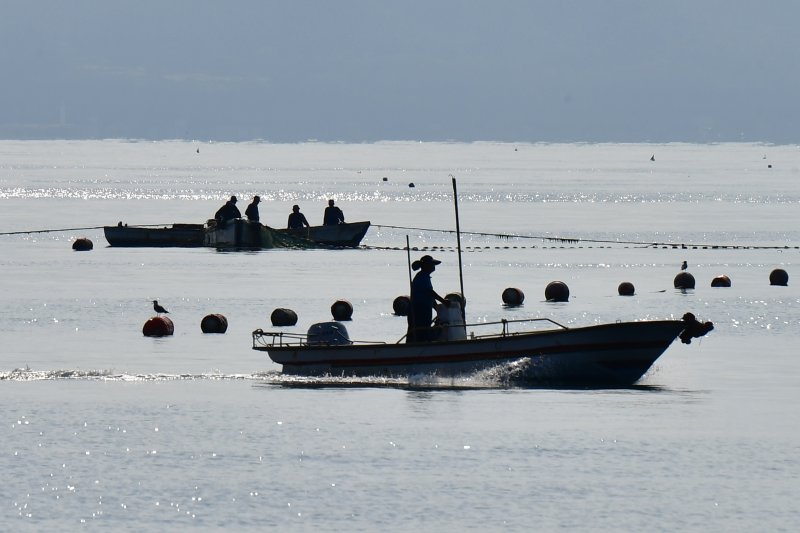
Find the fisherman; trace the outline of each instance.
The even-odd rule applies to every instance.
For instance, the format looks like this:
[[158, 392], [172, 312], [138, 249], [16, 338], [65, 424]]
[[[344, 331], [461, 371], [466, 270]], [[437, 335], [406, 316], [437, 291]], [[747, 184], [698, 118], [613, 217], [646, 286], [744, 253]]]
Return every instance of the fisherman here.
[[301, 213], [298, 205], [293, 205], [292, 212], [289, 216], [287, 225], [288, 229], [296, 229], [310, 226], [305, 216]]
[[423, 342], [433, 340], [436, 335], [436, 331], [431, 326], [435, 301], [446, 302], [433, 288], [430, 274], [435, 271], [435, 266], [442, 262], [434, 259], [429, 255], [425, 255], [419, 260], [412, 263], [412, 270], [421, 270], [415, 276], [411, 285], [411, 304], [408, 316], [408, 328], [406, 342]]
[[344, 217], [343, 213], [339, 207], [334, 206], [334, 200], [329, 198], [328, 203], [328, 207], [325, 208], [323, 225], [336, 225], [344, 223]]
[[220, 224], [237, 218], [241, 218], [241, 214], [238, 208], [236, 206], [237, 198], [234, 194], [215, 214], [215, 218]]
[[260, 196], [255, 195], [252, 201], [246, 209], [245, 214], [247, 218], [250, 222], [259, 222], [260, 218], [258, 205], [260, 202]]

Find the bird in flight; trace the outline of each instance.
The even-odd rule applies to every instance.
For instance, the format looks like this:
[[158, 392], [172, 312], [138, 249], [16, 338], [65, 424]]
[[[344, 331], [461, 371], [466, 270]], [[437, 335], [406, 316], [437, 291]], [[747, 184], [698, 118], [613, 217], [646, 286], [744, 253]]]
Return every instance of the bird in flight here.
[[688, 268], [687, 263], [688, 262], [684, 260], [681, 266], [681, 270], [684, 271]]
[[160, 305], [159, 305], [157, 300], [153, 300], [153, 308], [157, 314], [165, 313], [167, 314], [170, 312], [165, 309], [165, 308]]

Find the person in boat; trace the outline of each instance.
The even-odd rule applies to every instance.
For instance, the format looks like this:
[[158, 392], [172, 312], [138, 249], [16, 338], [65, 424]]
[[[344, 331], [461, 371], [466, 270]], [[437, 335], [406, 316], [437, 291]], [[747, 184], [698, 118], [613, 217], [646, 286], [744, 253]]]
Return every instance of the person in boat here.
[[343, 213], [340, 208], [335, 206], [333, 199], [328, 199], [328, 207], [325, 208], [324, 215], [323, 225], [336, 225], [344, 223], [344, 217]]
[[305, 216], [301, 213], [298, 205], [294, 205], [292, 209], [293, 211], [289, 216], [287, 225], [288, 229], [296, 229], [310, 226]]
[[260, 196], [255, 195], [252, 201], [246, 209], [245, 214], [247, 218], [250, 222], [259, 222], [260, 218], [258, 205], [260, 202]]
[[412, 263], [412, 270], [421, 270], [415, 275], [411, 285], [411, 293], [410, 297], [411, 303], [408, 318], [407, 342], [424, 342], [433, 340], [438, 335], [438, 331], [431, 327], [433, 312], [436, 302], [445, 303], [445, 299], [435, 292], [432, 285], [431, 276], [435, 269], [436, 265], [441, 264], [441, 261], [435, 260], [429, 255], [425, 255], [419, 260]]
[[237, 198], [234, 194], [215, 214], [215, 218], [220, 224], [237, 218], [241, 218], [241, 214], [238, 208], [236, 206]]

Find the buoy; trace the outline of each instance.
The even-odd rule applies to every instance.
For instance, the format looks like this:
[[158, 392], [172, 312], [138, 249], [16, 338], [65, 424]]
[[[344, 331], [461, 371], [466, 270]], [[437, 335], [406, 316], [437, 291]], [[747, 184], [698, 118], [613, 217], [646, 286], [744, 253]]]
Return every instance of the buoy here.
[[416, 185], [412, 182], [410, 182], [408, 186], [411, 188], [414, 188], [415, 186]]
[[201, 322], [201, 329], [203, 333], [225, 333], [227, 329], [228, 325], [226, 317], [220, 314], [209, 314], [204, 317]]
[[516, 288], [506, 288], [502, 294], [502, 300], [507, 306], [511, 307], [515, 307], [519, 306], [523, 303], [524, 299], [524, 293], [520, 289]]
[[726, 275], [721, 275], [713, 278], [711, 282], [711, 287], [731, 287], [731, 282], [730, 278]]
[[690, 273], [686, 272], [679, 272], [674, 279], [674, 288], [679, 289], [695, 289], [695, 279]]
[[569, 298], [569, 288], [563, 281], [553, 281], [546, 286], [545, 293], [545, 299], [548, 301], [563, 302], [567, 302]]
[[170, 318], [163, 316], [157, 316], [149, 319], [144, 325], [142, 331], [143, 335], [151, 337], [157, 337], [173, 335], [174, 331], [174, 325]]
[[292, 326], [296, 324], [298, 319], [297, 314], [293, 310], [286, 308], [275, 308], [271, 314], [271, 322], [273, 326]]
[[629, 282], [621, 282], [618, 287], [618, 294], [621, 296], [633, 296], [635, 292], [635, 288], [633, 284]]
[[395, 315], [400, 316], [407, 316], [409, 312], [411, 302], [409, 296], [399, 296], [393, 300], [393, 310]]
[[444, 299], [448, 301], [453, 301], [458, 302], [461, 306], [462, 310], [465, 309], [466, 301], [462, 294], [458, 292], [452, 292], [445, 295]]
[[383, 181], [385, 182], [388, 181], [388, 177], [383, 177], [382, 180]]
[[93, 243], [90, 239], [86, 238], [79, 238], [74, 241], [72, 245], [72, 249], [76, 251], [88, 251], [93, 249]]
[[348, 321], [352, 319], [353, 307], [351, 303], [347, 301], [343, 300], [339, 300], [333, 303], [331, 307], [331, 312], [334, 320], [341, 321]]
[[788, 286], [788, 274], [785, 270], [781, 269], [774, 269], [770, 274], [769, 279], [771, 285], [784, 286]]

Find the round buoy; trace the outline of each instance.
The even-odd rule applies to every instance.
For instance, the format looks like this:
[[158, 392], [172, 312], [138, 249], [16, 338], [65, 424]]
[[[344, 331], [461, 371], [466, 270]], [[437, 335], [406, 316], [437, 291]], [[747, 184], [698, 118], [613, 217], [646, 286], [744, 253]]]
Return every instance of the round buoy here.
[[412, 182], [411, 182], [408, 184], [409, 188], [414, 188], [415, 186], [416, 185]]
[[686, 272], [679, 272], [674, 279], [674, 288], [679, 289], [695, 289], [695, 279], [690, 273]]
[[635, 292], [635, 288], [633, 284], [629, 282], [622, 282], [618, 287], [618, 294], [621, 296], [633, 296]]
[[385, 182], [388, 181], [388, 177], [383, 177], [382, 180], [383, 181]]
[[546, 286], [545, 293], [545, 297], [547, 301], [563, 302], [567, 302], [569, 298], [569, 288], [563, 281], [553, 281]]
[[343, 300], [337, 300], [331, 307], [331, 312], [334, 320], [341, 321], [348, 321], [352, 319], [353, 307], [351, 303], [347, 301]]
[[209, 314], [204, 317], [201, 322], [201, 329], [203, 333], [225, 333], [227, 329], [228, 325], [226, 317], [220, 314]]
[[731, 282], [730, 278], [726, 275], [720, 275], [712, 279], [711, 283], [711, 287], [731, 287]]
[[453, 301], [458, 302], [461, 306], [462, 310], [465, 309], [466, 301], [462, 294], [458, 292], [452, 292], [445, 295], [444, 299], [448, 301]]
[[502, 300], [507, 306], [511, 307], [515, 307], [519, 306], [523, 303], [524, 299], [524, 293], [520, 289], [516, 288], [506, 288], [502, 294]]
[[74, 241], [72, 245], [72, 249], [76, 251], [88, 251], [93, 249], [93, 243], [90, 239], [86, 238], [79, 238]]
[[784, 286], [788, 286], [788, 274], [785, 270], [781, 269], [774, 269], [770, 274], [769, 279], [771, 285]]
[[173, 335], [174, 331], [174, 325], [170, 318], [163, 316], [157, 316], [149, 319], [144, 325], [142, 331], [144, 336], [155, 337]]
[[409, 296], [399, 296], [393, 300], [393, 310], [395, 315], [400, 316], [407, 316], [409, 312], [411, 304]]
[[277, 308], [273, 310], [270, 318], [273, 326], [292, 326], [296, 324], [298, 319], [297, 314], [293, 310], [285, 308]]

